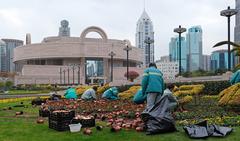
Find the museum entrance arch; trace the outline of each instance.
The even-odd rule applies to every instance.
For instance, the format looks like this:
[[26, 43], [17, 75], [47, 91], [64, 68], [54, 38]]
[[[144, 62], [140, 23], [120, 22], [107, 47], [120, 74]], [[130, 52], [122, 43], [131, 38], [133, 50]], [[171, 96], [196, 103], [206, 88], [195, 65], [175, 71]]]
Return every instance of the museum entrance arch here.
[[81, 39], [85, 39], [87, 34], [91, 32], [95, 32], [99, 34], [103, 40], [103, 41], [107, 42], [108, 37], [107, 36], [107, 35], [104, 31], [104, 30], [100, 28], [95, 26], [92, 26], [87, 28], [81, 33], [80, 37]]

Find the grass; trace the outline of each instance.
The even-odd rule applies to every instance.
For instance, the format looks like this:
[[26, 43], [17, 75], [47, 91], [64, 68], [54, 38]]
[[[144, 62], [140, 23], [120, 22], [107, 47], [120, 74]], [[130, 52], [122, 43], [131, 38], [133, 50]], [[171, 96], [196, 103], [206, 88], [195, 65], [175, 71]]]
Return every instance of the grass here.
[[14, 94], [18, 95], [25, 94], [37, 94], [48, 93], [51, 91], [49, 90], [11, 90], [7, 93], [10, 94]]
[[[128, 131], [123, 130], [117, 133], [112, 133], [109, 128], [105, 127], [102, 131], [96, 131], [93, 127], [93, 134], [89, 136], [85, 135], [81, 132], [75, 133], [70, 133], [69, 131], [63, 132], [59, 132], [48, 128], [47, 117], [44, 124], [37, 124], [36, 121], [38, 114], [38, 107], [32, 107], [28, 102], [24, 102], [24, 105], [28, 106], [28, 108], [20, 107], [15, 107], [11, 110], [2, 111], [2, 108], [16, 105], [20, 104], [18, 103], [0, 104], [0, 140], [3, 141], [68, 141], [78, 141], [76, 140], [85, 141], [143, 141], [190, 141], [193, 139], [189, 139], [183, 131], [181, 126], [178, 127], [179, 132], [149, 136], [147, 136], [143, 133], [140, 133], [132, 130]], [[235, 127], [233, 133], [228, 136], [224, 138], [214, 138], [212, 137], [207, 139], [207, 141], [235, 141], [240, 140], [240, 127]], [[14, 115], [16, 111], [23, 111], [25, 115], [17, 117]]]

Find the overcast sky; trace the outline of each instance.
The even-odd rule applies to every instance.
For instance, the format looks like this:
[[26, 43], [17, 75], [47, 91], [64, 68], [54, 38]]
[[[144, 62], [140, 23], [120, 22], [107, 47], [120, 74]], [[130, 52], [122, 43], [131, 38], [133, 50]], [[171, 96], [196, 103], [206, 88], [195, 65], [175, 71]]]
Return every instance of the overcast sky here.
[[[41, 42], [44, 37], [57, 35], [61, 20], [65, 19], [69, 21], [71, 30], [71, 36], [79, 36], [82, 31], [89, 26], [99, 26], [106, 32], [109, 38], [114, 39], [128, 39], [135, 45], [136, 22], [141, 15], [143, 11], [144, 4], [143, 0], [0, 0], [0, 38], [13, 38], [25, 40], [25, 33], [31, 33], [33, 43]], [[218, 41], [227, 39], [227, 19], [220, 16], [220, 11], [227, 8], [228, 5], [235, 9], [235, 0], [146, 0], [146, 10], [152, 21], [154, 26], [155, 36], [155, 58], [157, 59], [164, 55], [168, 55], [168, 45], [171, 37], [176, 35], [172, 30], [180, 24], [184, 27], [189, 28], [196, 25], [201, 25], [203, 30], [203, 50], [204, 54], [209, 54], [213, 51], [212, 46]], [[233, 41], [233, 33], [235, 18], [232, 18], [232, 35], [231, 37]], [[95, 37], [94, 33], [89, 33], [89, 37]]]

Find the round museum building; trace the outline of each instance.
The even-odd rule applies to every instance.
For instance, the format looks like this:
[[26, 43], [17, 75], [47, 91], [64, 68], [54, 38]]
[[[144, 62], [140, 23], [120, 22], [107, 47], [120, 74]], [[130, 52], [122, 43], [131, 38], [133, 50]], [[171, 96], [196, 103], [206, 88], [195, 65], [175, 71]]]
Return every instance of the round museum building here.
[[[80, 37], [70, 37], [70, 29], [68, 25], [68, 21], [63, 20], [59, 29], [59, 35], [57, 36], [44, 38], [41, 43], [31, 43], [31, 35], [27, 33], [26, 40], [26, 44], [15, 48], [14, 51], [14, 61], [17, 74], [15, 78], [15, 84], [56, 84], [54, 83], [63, 84], [74, 84], [99, 83], [104, 83], [113, 81], [120, 82], [125, 80], [124, 74], [126, 71], [127, 64], [129, 64], [129, 70], [133, 70], [142, 73], [142, 68], [140, 67], [142, 63], [142, 49], [132, 46], [128, 40], [123, 40], [109, 39], [103, 29], [93, 26], [87, 28], [81, 33]], [[91, 32], [95, 32], [99, 34], [101, 38], [87, 38], [87, 34]], [[129, 55], [127, 56], [127, 51]]]

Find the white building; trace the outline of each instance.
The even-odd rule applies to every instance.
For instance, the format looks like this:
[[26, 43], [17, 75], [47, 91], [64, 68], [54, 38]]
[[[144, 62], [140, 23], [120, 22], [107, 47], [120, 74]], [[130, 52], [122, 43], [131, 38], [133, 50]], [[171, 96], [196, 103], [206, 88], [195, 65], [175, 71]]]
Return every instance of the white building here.
[[150, 18], [146, 12], [145, 9], [142, 14], [137, 23], [136, 34], [136, 38], [135, 43], [136, 41], [136, 47], [143, 49], [144, 58], [143, 59], [143, 65], [145, 66], [149, 64], [149, 62], [155, 62], [154, 61], [154, 42], [150, 44], [150, 61], [149, 60], [149, 49], [148, 44], [145, 43], [145, 40], [149, 38], [150, 40], [154, 41], [154, 35], [153, 26], [152, 22]]
[[163, 59], [156, 61], [156, 64], [158, 68], [163, 74], [164, 80], [167, 81], [173, 81], [175, 80], [176, 76], [179, 72], [179, 66], [178, 62], [170, 62], [169, 57], [167, 60], [166, 57], [163, 57]]

